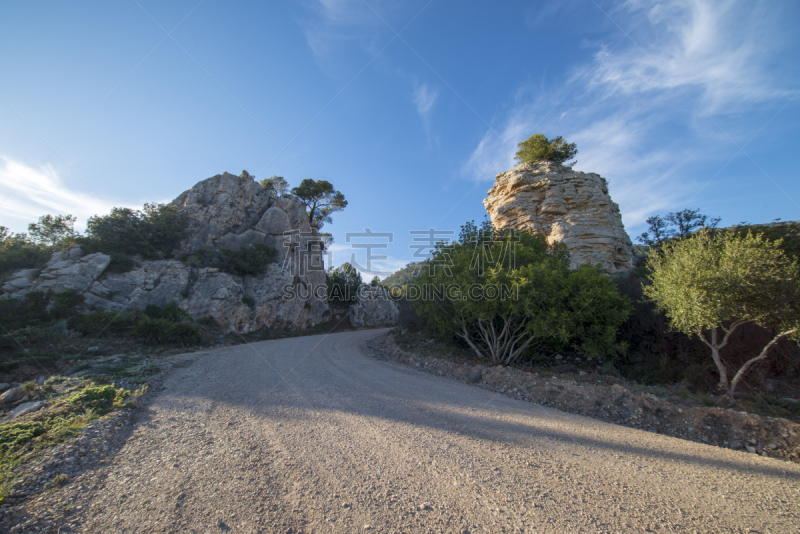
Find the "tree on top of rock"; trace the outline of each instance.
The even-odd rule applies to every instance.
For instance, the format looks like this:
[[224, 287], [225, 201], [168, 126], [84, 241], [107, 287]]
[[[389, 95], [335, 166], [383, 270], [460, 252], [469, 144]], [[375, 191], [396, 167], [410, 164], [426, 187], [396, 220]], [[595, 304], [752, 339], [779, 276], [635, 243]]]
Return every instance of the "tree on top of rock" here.
[[333, 186], [330, 182], [323, 180], [314, 180], [310, 178], [305, 178], [298, 187], [293, 188], [291, 192], [304, 203], [309, 219], [309, 223], [313, 226], [320, 228], [326, 223], [331, 222], [331, 214], [338, 211], [342, 211], [346, 207], [348, 203], [341, 192], [335, 190]]
[[522, 142], [518, 143], [518, 149], [515, 159], [521, 163], [527, 163], [539, 161], [550, 161], [558, 164], [570, 166], [574, 165], [578, 161], [573, 159], [577, 155], [578, 151], [575, 143], [567, 143], [563, 137], [559, 136], [551, 140], [539, 133], [532, 136]]
[[261, 184], [263, 188], [269, 190], [276, 196], [281, 196], [288, 193], [290, 188], [288, 181], [284, 177], [275, 175], [269, 178], [262, 179], [259, 183]]

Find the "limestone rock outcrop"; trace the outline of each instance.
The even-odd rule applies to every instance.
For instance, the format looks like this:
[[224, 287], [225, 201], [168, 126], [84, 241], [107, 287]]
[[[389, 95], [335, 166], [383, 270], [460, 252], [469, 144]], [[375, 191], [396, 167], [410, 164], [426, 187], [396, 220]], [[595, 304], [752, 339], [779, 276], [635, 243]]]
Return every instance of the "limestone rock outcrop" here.
[[351, 325], [355, 327], [378, 327], [395, 326], [399, 318], [399, 307], [390, 297], [388, 290], [382, 287], [363, 284], [359, 287], [357, 294], [357, 302], [349, 307], [348, 314]]
[[483, 202], [495, 228], [529, 229], [545, 235], [549, 243], [562, 242], [569, 248], [573, 268], [586, 263], [601, 264], [604, 271], [610, 273], [631, 270], [634, 258], [631, 241], [623, 226], [619, 206], [610, 199], [606, 179], [594, 173], [578, 172], [556, 163], [539, 161], [535, 163], [525, 163], [498, 175], [494, 185]]
[[277, 198], [249, 177], [239, 177], [226, 172], [202, 181], [178, 196], [171, 204], [188, 214], [190, 221], [190, 235], [183, 245], [185, 250], [235, 248], [250, 244], [261, 243], [273, 246], [281, 253], [285, 252], [286, 232], [309, 234], [317, 232], [310, 225], [303, 205], [296, 197], [285, 195]]
[[98, 253], [85, 255], [77, 245], [55, 253], [40, 274], [33, 269], [19, 271], [10, 276], [0, 290], [3, 297], [20, 297], [33, 290], [51, 290], [58, 292], [70, 288], [83, 294], [86, 307], [91, 310], [131, 311], [151, 304], [159, 306], [175, 303], [196, 319], [211, 317], [228, 331], [244, 333], [258, 330], [264, 326], [291, 329], [309, 328], [327, 320], [330, 315], [324, 289], [326, 280], [322, 256], [317, 245], [308, 245], [320, 239], [317, 230], [309, 225], [303, 204], [296, 198], [288, 195], [275, 198], [249, 177], [243, 178], [226, 173], [200, 182], [171, 203], [188, 214], [190, 234], [182, 246], [184, 253], [204, 248], [211, 250], [223, 248], [237, 249], [245, 245], [260, 243], [271, 245], [278, 251], [278, 258], [263, 274], [241, 276], [220, 271], [216, 268], [192, 266], [177, 260], [144, 260], [135, 257], [135, 268], [125, 273], [106, 272], [111, 260], [109, 255]]

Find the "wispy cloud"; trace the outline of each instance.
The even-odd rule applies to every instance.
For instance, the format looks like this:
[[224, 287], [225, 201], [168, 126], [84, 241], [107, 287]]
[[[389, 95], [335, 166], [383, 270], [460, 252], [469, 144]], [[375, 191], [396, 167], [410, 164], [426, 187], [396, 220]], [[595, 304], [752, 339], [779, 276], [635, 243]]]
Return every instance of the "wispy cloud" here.
[[434, 105], [439, 95], [438, 90], [431, 89], [426, 83], [416, 83], [413, 93], [413, 99], [417, 112], [421, 119], [427, 136], [429, 147], [431, 144], [431, 116]]
[[[385, 26], [361, 0], [317, 0], [307, 4], [310, 15], [298, 21], [308, 44], [319, 64], [328, 69], [333, 58], [349, 46], [355, 45], [369, 55], [375, 55], [386, 43], [379, 41], [385, 33]], [[374, 2], [374, 7], [382, 12], [391, 8], [391, 4], [378, 2]]]
[[[588, 63], [576, 66], [564, 83], [550, 88], [519, 86], [511, 99], [507, 113], [497, 119], [495, 131], [488, 131], [464, 164], [465, 174], [476, 180], [488, 180], [514, 165], [515, 144], [540, 131], [549, 136], [561, 135], [578, 144], [578, 169], [602, 174], [609, 179], [612, 197], [620, 204], [626, 226], [635, 228], [650, 214], [682, 208], [681, 201], [691, 199], [702, 184], [696, 172], [697, 164], [727, 161], [736, 149], [728, 136], [749, 139], [758, 128], [739, 119], [743, 114], [787, 96], [793, 82], [782, 79], [772, 60], [782, 45], [771, 30], [779, 14], [769, 6], [726, 0], [680, 0], [658, 3], [630, 0], [610, 14], [615, 28]], [[730, 118], [736, 118], [738, 123], [725, 122], [726, 132], [717, 125]], [[620, 38], [633, 27], [630, 37]]]
[[[16, 232], [25, 232], [29, 223], [37, 221], [39, 216], [46, 214], [71, 214], [77, 217], [76, 229], [83, 230], [87, 219], [93, 215], [107, 213], [112, 206], [102, 200], [92, 191], [81, 192], [67, 185], [55, 168], [48, 164], [35, 168], [24, 163], [5, 156], [0, 156], [0, 199], [7, 198], [0, 208], [2, 212], [2, 224]], [[128, 204], [116, 203], [113, 206], [125, 206]]]
[[786, 90], [780, 88], [774, 74], [765, 69], [777, 44], [768, 36], [775, 23], [775, 11], [772, 6], [726, 0], [678, 0], [656, 4], [655, 8], [649, 2], [631, 1], [627, 2], [630, 18], [645, 15], [649, 24], [642, 24], [642, 30], [633, 32], [630, 46], [609, 54], [603, 47], [596, 53], [594, 64], [585, 67], [592, 70], [588, 85], [624, 95], [637, 95], [679, 88], [696, 99], [709, 112], [731, 112], [722, 107], [761, 101], [788, 94]]

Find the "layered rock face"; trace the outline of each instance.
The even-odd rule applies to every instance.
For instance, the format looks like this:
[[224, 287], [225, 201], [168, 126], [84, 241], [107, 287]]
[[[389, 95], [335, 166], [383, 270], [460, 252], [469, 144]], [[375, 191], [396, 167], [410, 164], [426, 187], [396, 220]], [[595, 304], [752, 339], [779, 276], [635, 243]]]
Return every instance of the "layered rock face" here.
[[390, 297], [386, 289], [379, 286], [370, 286], [363, 283], [359, 288], [357, 294], [358, 301], [349, 307], [348, 314], [351, 325], [355, 327], [378, 327], [395, 326], [399, 318], [399, 307]]
[[187, 253], [199, 249], [238, 248], [245, 245], [260, 243], [271, 245], [278, 251], [278, 262], [269, 265], [265, 274], [240, 276], [223, 272], [216, 268], [190, 266], [177, 260], [138, 261], [135, 269], [124, 273], [105, 272], [112, 258], [99, 252], [85, 256], [77, 245], [56, 253], [38, 277], [35, 270], [17, 271], [2, 287], [3, 296], [19, 297], [32, 290], [52, 290], [56, 292], [71, 288], [83, 294], [87, 308], [120, 311], [140, 309], [150, 304], [164, 306], [174, 302], [196, 319], [210, 316], [229, 331], [245, 333], [257, 330], [264, 326], [292, 329], [308, 328], [325, 321], [330, 315], [324, 289], [317, 292], [324, 298], [314, 298], [314, 288], [324, 287], [326, 281], [322, 256], [318, 248], [307, 246], [319, 237], [318, 231], [310, 226], [302, 203], [291, 195], [275, 198], [250, 178], [242, 178], [225, 173], [200, 182], [171, 203], [189, 214], [191, 235], [182, 246]]
[[601, 264], [604, 271], [610, 273], [632, 269], [633, 260], [632, 243], [624, 228], [618, 205], [610, 199], [607, 181], [597, 174], [579, 172], [552, 162], [524, 163], [506, 172], [498, 174], [494, 185], [483, 202], [495, 228], [529, 229], [545, 235], [548, 243], [563, 242], [570, 250], [573, 268], [586, 263]]

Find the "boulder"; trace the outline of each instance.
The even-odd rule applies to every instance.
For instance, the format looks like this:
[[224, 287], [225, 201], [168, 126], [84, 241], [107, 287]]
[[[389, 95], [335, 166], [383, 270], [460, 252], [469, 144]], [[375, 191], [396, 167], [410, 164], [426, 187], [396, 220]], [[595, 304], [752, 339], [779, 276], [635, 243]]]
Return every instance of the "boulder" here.
[[18, 406], [7, 416], [3, 420], [3, 422], [13, 420], [23, 415], [37, 411], [45, 407], [46, 403], [40, 401], [24, 402]]
[[399, 307], [392, 299], [387, 289], [380, 286], [373, 286], [362, 284], [359, 288], [357, 294], [357, 302], [351, 305], [348, 311], [348, 315], [352, 326], [357, 327], [378, 327], [395, 326], [399, 318]]
[[40, 273], [35, 269], [28, 269], [15, 272], [10, 277], [8, 282], [2, 287], [2, 291], [9, 295], [21, 296], [33, 290], [40, 291], [52, 290], [58, 292], [68, 289], [73, 289], [79, 292], [84, 292], [99, 278], [111, 261], [110, 256], [100, 253], [84, 255], [79, 245], [73, 245], [64, 250], [55, 252], [44, 268]]
[[495, 184], [488, 192], [488, 197], [483, 202], [495, 227], [502, 228], [528, 229], [545, 235], [549, 243], [563, 242], [570, 251], [573, 268], [585, 263], [600, 264], [606, 273], [631, 270], [634, 258], [631, 241], [623, 226], [619, 206], [611, 200], [606, 179], [596, 174], [579, 172], [555, 163], [541, 161], [534, 163], [524, 163], [506, 172], [497, 175]]
[[14, 388], [10, 389], [3, 393], [0, 397], [0, 405], [8, 403], [18, 402], [27, 396], [27, 392], [18, 386]]

